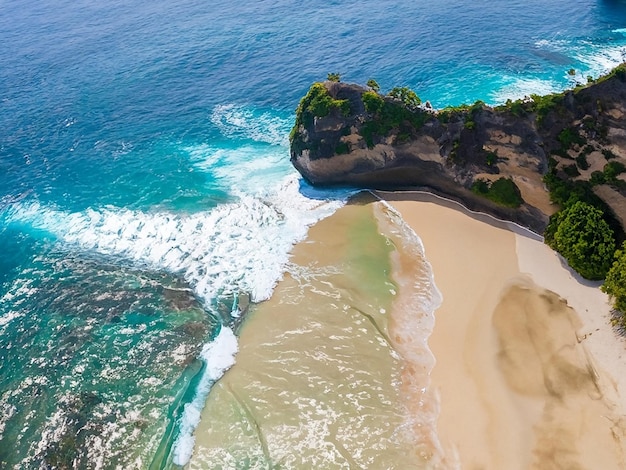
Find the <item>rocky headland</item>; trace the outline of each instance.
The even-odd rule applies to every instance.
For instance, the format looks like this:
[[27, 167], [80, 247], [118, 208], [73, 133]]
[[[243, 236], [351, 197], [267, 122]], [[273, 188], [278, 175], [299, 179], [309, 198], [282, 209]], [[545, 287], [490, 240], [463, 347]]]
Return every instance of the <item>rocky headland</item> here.
[[350, 185], [373, 189], [423, 189], [460, 202], [470, 209], [484, 212], [518, 223], [539, 233], [544, 231], [551, 215], [558, 211], [571, 193], [581, 194], [602, 209], [615, 231], [623, 236], [626, 216], [626, 65], [621, 65], [606, 76], [562, 93], [545, 96], [535, 95], [492, 108], [479, 101], [473, 104], [434, 110], [406, 88], [396, 89], [386, 95], [380, 93], [374, 81], [365, 86], [329, 81], [314, 83], [298, 107], [295, 124], [290, 137], [292, 163], [305, 179], [314, 185]]

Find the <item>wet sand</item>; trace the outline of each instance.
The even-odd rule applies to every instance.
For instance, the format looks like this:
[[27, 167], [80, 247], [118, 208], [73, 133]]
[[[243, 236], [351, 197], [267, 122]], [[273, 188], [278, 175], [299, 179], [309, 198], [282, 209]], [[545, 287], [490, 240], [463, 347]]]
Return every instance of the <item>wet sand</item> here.
[[[394, 348], [388, 319], [397, 287], [390, 279], [392, 246], [386, 238], [380, 235], [371, 205], [348, 205], [311, 228], [308, 239], [294, 248], [291, 265], [270, 300], [254, 307], [242, 328], [237, 362], [212, 389], [196, 434], [196, 446], [189, 468], [233, 469], [254, 468], [400, 468], [404, 469], [423, 468], [418, 461], [416, 443], [407, 424], [406, 400], [400, 385], [403, 364]], [[425, 336], [413, 339], [425, 345]]]
[[460, 211], [429, 202], [412, 201], [409, 193], [390, 201], [423, 241], [427, 258], [433, 267], [435, 281], [443, 296], [429, 344], [436, 360], [431, 376], [431, 388], [439, 395], [440, 409], [437, 430], [447, 459], [458, 469], [626, 469], [626, 429], [624, 415], [626, 364], [623, 360], [624, 344], [610, 328], [608, 300], [595, 285], [582, 284], [541, 241], [476, 220]]

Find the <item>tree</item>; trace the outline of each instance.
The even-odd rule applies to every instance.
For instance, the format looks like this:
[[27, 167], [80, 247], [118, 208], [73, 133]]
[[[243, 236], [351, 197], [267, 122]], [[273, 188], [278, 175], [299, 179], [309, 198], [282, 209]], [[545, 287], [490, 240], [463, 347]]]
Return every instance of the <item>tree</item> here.
[[369, 79], [367, 82], [367, 86], [373, 90], [373, 91], [378, 92], [380, 91], [380, 87], [378, 83], [373, 79]]
[[362, 100], [365, 106], [367, 112], [374, 114], [378, 113], [382, 110], [384, 105], [384, 101], [381, 96], [377, 93], [373, 91], [365, 91], [362, 96]]
[[479, 179], [475, 180], [471, 188], [474, 193], [481, 195], [501, 205], [517, 208], [523, 203], [523, 199], [520, 190], [512, 179], [502, 177], [495, 181], [489, 182], [483, 179]]
[[389, 96], [399, 100], [409, 109], [414, 109], [418, 107], [421, 103], [421, 99], [419, 97], [414, 91], [407, 87], [394, 87], [388, 94]]
[[563, 255], [571, 267], [584, 277], [593, 280], [600, 280], [605, 277], [611, 265], [615, 249], [615, 241], [613, 232], [603, 217], [602, 211], [582, 201], [578, 201], [566, 208], [558, 214], [552, 217], [546, 232], [546, 243]]
[[341, 76], [339, 73], [328, 73], [327, 76], [327, 80], [333, 82], [340, 82]]
[[610, 297], [613, 302], [614, 307], [624, 313], [626, 313], [626, 242], [622, 245], [622, 250], [617, 250], [615, 253], [615, 260], [612, 266], [609, 270], [603, 285], [601, 286], [601, 290], [610, 296]]

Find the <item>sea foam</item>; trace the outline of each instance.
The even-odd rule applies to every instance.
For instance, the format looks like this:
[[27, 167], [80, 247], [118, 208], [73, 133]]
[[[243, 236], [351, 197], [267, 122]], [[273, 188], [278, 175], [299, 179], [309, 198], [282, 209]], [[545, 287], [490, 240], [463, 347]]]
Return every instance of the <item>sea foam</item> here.
[[[182, 276], [210, 311], [216, 308], [219, 300], [234, 297], [244, 291], [256, 302], [268, 299], [285, 270], [293, 244], [305, 238], [309, 226], [337, 210], [354, 190], [332, 191], [313, 190], [296, 175], [288, 160], [287, 135], [290, 123], [273, 115], [234, 105], [224, 105], [215, 107], [210, 120], [227, 140], [183, 147], [196, 171], [206, 174], [212, 188], [219, 188], [230, 196], [228, 202], [193, 213], [175, 212], [161, 209], [139, 210], [109, 206], [73, 212], [29, 198], [9, 202], [1, 215], [7, 223], [23, 225], [30, 231], [46, 238], [55, 237], [59, 250], [73, 254], [103, 256], [112, 262], [126, 264], [143, 269], [173, 273]], [[193, 449], [193, 432], [200, 418], [200, 413], [211, 386], [235, 361], [237, 341], [231, 329], [224, 324], [218, 336], [204, 347], [201, 356], [205, 366], [193, 400], [184, 409], [172, 455], [176, 463], [185, 464]], [[239, 142], [234, 147], [232, 138]]]
[[210, 309], [212, 300], [221, 295], [232, 295], [242, 291], [250, 293], [253, 301], [261, 301], [269, 298], [275, 284], [281, 277], [291, 246], [305, 236], [309, 225], [331, 214], [343, 204], [343, 200], [311, 200], [299, 194], [299, 180], [292, 174], [273, 190], [260, 197], [241, 194], [238, 201], [218, 206], [207, 211], [190, 214], [162, 212], [148, 212], [109, 207], [102, 209], [90, 209], [80, 212], [66, 212], [37, 202], [19, 203], [10, 209], [9, 221], [28, 223], [34, 228], [54, 235], [61, 241], [65, 250], [107, 255], [137, 265], [182, 275]]
[[248, 139], [259, 142], [263, 142], [275, 145], [288, 145], [288, 131], [292, 120], [282, 119], [278, 117], [273, 113], [260, 111], [244, 106], [240, 106], [233, 104], [223, 104], [215, 107], [211, 115], [211, 122], [218, 127], [222, 135], [229, 138]]
[[[208, 310], [215, 309], [216, 301], [246, 291], [254, 302], [268, 299], [284, 271], [292, 245], [304, 238], [310, 225], [336, 211], [345, 201], [346, 191], [338, 193], [341, 197], [332, 200], [327, 192], [326, 198], [311, 199], [301, 194], [299, 177], [292, 173], [273, 188], [260, 190], [258, 195], [241, 194], [231, 203], [223, 204], [206, 211], [191, 214], [141, 211], [110, 207], [70, 213], [35, 201], [20, 201], [9, 208], [4, 215], [8, 223], [25, 224], [56, 237], [61, 251], [108, 257], [116, 263], [128, 263], [133, 266], [182, 275]], [[206, 367], [194, 398], [185, 409], [179, 427], [179, 436], [174, 447], [173, 457], [177, 463], [184, 464], [193, 451], [193, 431], [200, 418], [200, 413], [211, 385], [234, 363], [237, 342], [232, 330], [223, 325], [221, 331], [215, 340], [206, 345], [201, 355]]]
[[208, 394], [213, 383], [221, 377], [225, 371], [235, 363], [235, 355], [238, 349], [237, 340], [232, 330], [227, 327], [223, 327], [214, 341], [205, 345], [200, 356], [205, 361], [205, 369], [196, 390], [193, 400], [185, 406], [179, 425], [179, 434], [173, 446], [173, 462], [178, 465], [185, 465], [189, 460], [192, 454], [195, 440], [193, 433], [200, 421], [201, 413]]

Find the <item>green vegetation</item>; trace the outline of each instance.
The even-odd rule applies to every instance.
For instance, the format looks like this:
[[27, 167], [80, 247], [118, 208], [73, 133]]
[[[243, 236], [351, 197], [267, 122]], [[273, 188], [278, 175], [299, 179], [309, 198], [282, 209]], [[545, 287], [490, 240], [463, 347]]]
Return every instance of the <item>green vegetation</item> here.
[[589, 185], [594, 186], [604, 184], [609, 184], [621, 188], [626, 186], [626, 182], [617, 178], [617, 176], [626, 171], [626, 167], [619, 161], [610, 161], [604, 166], [603, 171], [593, 171], [589, 180]]
[[588, 182], [584, 181], [575, 181], [567, 179], [560, 179], [557, 172], [553, 166], [546, 174], [543, 179], [550, 193], [551, 202], [564, 208], [578, 201], [582, 201], [597, 207], [602, 203], [597, 196], [593, 193], [592, 185]]
[[617, 176], [622, 173], [626, 172], [626, 167], [622, 163], [618, 161], [610, 161], [604, 166], [603, 171], [605, 179], [608, 182], [614, 183], [617, 182]]
[[373, 91], [378, 92], [380, 91], [380, 87], [378, 83], [373, 79], [369, 79], [366, 84], [367, 86], [373, 90]]
[[385, 103], [383, 99], [377, 92], [373, 91], [365, 91], [362, 96], [362, 100], [368, 113], [376, 114], [380, 112], [384, 106]]
[[388, 96], [401, 101], [406, 107], [413, 110], [417, 108], [421, 104], [421, 100], [417, 94], [414, 91], [407, 87], [394, 87], [388, 94]]
[[590, 145], [586, 145], [576, 158], [576, 165], [582, 170], [586, 170], [589, 168], [589, 164], [587, 160], [587, 156], [592, 153], [595, 149]]
[[600, 280], [605, 277], [611, 265], [615, 249], [615, 239], [613, 231], [604, 219], [602, 211], [582, 201], [577, 201], [551, 217], [545, 233], [545, 240], [548, 245], [563, 255], [571, 267], [584, 277], [593, 280]]
[[519, 188], [512, 179], [503, 177], [491, 183], [482, 179], [477, 179], [472, 186], [472, 191], [493, 201], [504, 206], [516, 208], [520, 206], [523, 202]]
[[580, 153], [576, 158], [576, 165], [582, 170], [586, 170], [589, 168], [589, 164], [587, 160], [587, 154], [583, 153]]
[[410, 90], [397, 88], [393, 90], [406, 90], [401, 92], [397, 91], [394, 100], [386, 99], [374, 91], [367, 91], [362, 94], [362, 98], [366, 111], [371, 114], [371, 119], [362, 124], [361, 133], [369, 149], [373, 147], [375, 136], [387, 136], [392, 130], [396, 130], [396, 138], [398, 142], [404, 142], [410, 138], [415, 129], [421, 128], [429, 116], [428, 112], [416, 108], [419, 99], [415, 93]]
[[552, 94], [544, 95], [531, 94], [530, 98], [520, 99], [513, 101], [509, 99], [504, 105], [496, 108], [500, 110], [505, 109], [509, 110], [512, 114], [518, 117], [531, 113], [536, 113], [538, 123], [541, 124], [550, 111], [557, 109], [557, 107], [563, 103], [564, 97], [564, 93], [556, 93]]
[[350, 112], [349, 100], [338, 100], [331, 97], [325, 87], [322, 83], [317, 82], [312, 85], [307, 93], [300, 102], [296, 111], [296, 118], [294, 126], [291, 131], [290, 136], [292, 142], [299, 126], [303, 124], [306, 125], [311, 125], [315, 117], [325, 117], [333, 110], [338, 110], [344, 115], [348, 115]]
[[489, 151], [485, 153], [486, 160], [486, 164], [490, 166], [491, 166], [495, 165], [498, 161], [498, 156], [496, 152]]
[[572, 164], [563, 167], [563, 172], [570, 177], [575, 177], [580, 175], [580, 173], [576, 164]]
[[559, 133], [557, 138], [561, 144], [563, 149], [567, 149], [571, 148], [573, 144], [582, 145], [586, 143], [585, 139], [578, 133], [576, 129], [572, 128], [565, 128]]
[[617, 158], [617, 157], [611, 150], [607, 149], [603, 149], [602, 152], [602, 153], [606, 160]]
[[[614, 261], [606, 276], [604, 283], [601, 287], [602, 291], [609, 295], [609, 296], [613, 302], [613, 306], [623, 314], [626, 314], [626, 243], [624, 243], [621, 250], [617, 250], [615, 253]], [[624, 323], [624, 317], [622, 317], [622, 323]]]
[[328, 73], [327, 76], [327, 80], [333, 82], [340, 82], [341, 78], [340, 74], [338, 73]]
[[334, 152], [338, 155], [346, 154], [350, 152], [350, 147], [348, 143], [346, 142], [339, 142], [336, 147]]
[[626, 81], [626, 63], [622, 63], [613, 69], [610, 73], [595, 80], [595, 83], [601, 83], [614, 77], [616, 77], [622, 82]]
[[606, 183], [606, 181], [604, 173], [600, 171], [594, 171], [593, 173], [592, 171], [590, 178], [589, 183], [593, 186], [604, 184]]
[[457, 106], [449, 106], [438, 112], [437, 116], [441, 123], [447, 123], [461, 120], [465, 120], [464, 127], [468, 129], [475, 129], [475, 119], [478, 112], [484, 108], [485, 104], [482, 100], [477, 100], [474, 104], [470, 105], [464, 104]]

